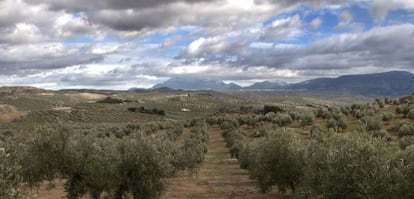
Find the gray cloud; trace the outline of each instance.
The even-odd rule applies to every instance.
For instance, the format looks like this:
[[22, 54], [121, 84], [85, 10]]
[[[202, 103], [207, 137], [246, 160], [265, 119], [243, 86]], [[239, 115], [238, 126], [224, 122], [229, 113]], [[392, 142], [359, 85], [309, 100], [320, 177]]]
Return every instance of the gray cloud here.
[[259, 4], [270, 3], [277, 4], [285, 6], [290, 6], [300, 4], [305, 4], [324, 5], [328, 5], [343, 4], [350, 3], [350, 0], [255, 0], [255, 3]]
[[[335, 11], [354, 2], [362, 2], [378, 20], [385, 17], [390, 9], [402, 8], [414, 8], [413, 0], [386, 1], [356, 0], [173, 0], [24, 0], [0, 0], [0, 72], [5, 82], [9, 81], [17, 84], [45, 82], [56, 87], [80, 87], [87, 85], [94, 87], [117, 87], [148, 86], [168, 77], [187, 76], [210, 77], [218, 79], [248, 81], [255, 79], [266, 79], [279, 78], [289, 81], [296, 81], [321, 75], [329, 76], [339, 73], [380, 71], [390, 69], [414, 70], [414, 59], [411, 52], [414, 52], [414, 25], [404, 24], [385, 27], [376, 27], [366, 33], [346, 33], [321, 39], [324, 35], [315, 37], [316, 41], [307, 45], [281, 44], [278, 39], [288, 43], [296, 37], [306, 34], [313, 35], [305, 29], [317, 31], [323, 22], [317, 17], [310, 23], [302, 22], [299, 15], [281, 18], [265, 24], [263, 22], [279, 14], [293, 9], [300, 4], [309, 4], [315, 9], [332, 6]], [[131, 47], [122, 52], [117, 50], [119, 44], [111, 44], [107, 47], [99, 46], [107, 36], [120, 37], [120, 43], [132, 43], [153, 33], [165, 34], [181, 30], [185, 27], [190, 27], [190, 33], [167, 36], [160, 41], [150, 41], [151, 45], [141, 44], [141, 48]], [[334, 33], [345, 32], [362, 31], [361, 24], [354, 24], [350, 13], [344, 11]], [[98, 44], [71, 44], [63, 42], [65, 38], [90, 38]], [[194, 40], [186, 49], [181, 48], [189, 39]]]
[[0, 47], [0, 70], [1, 74], [21, 74], [23, 73], [46, 70], [64, 68], [70, 66], [88, 63], [92, 63], [103, 59], [104, 53], [93, 53], [94, 46], [67, 46], [57, 43], [48, 43], [46, 44], [22, 45], [14, 45], [10, 46], [2, 45]]
[[83, 12], [99, 10], [116, 10], [135, 9], [152, 8], [150, 7], [164, 6], [170, 4], [179, 2], [186, 3], [214, 2], [221, 1], [219, 0], [149, 0], [151, 1], [145, 0], [93, 0], [89, 1], [79, 0], [26, 0], [26, 2], [33, 4], [45, 4], [49, 5], [52, 10], [65, 10], [71, 12]]
[[[397, 68], [410, 70], [414, 70], [414, 58], [411, 53], [414, 52], [414, 25], [409, 24], [377, 28], [365, 33], [351, 33], [335, 36], [318, 41], [308, 46], [274, 46], [264, 49], [252, 49], [248, 46], [236, 46], [233, 48], [229, 46], [225, 49], [238, 49], [232, 52], [228, 51], [223, 52], [229, 56], [239, 57], [238, 59], [229, 61], [225, 58], [211, 60], [209, 57], [214, 57], [208, 48], [201, 48], [197, 55], [208, 55], [208, 57], [198, 56], [198, 60], [203, 60], [202, 64], [220, 63], [226, 65], [245, 67], [253, 67], [264, 66], [271, 68], [299, 70], [352, 70], [356, 68], [372, 67], [385, 68]], [[194, 57], [189, 55], [188, 60], [194, 60]], [[185, 59], [185, 54], [178, 58]], [[217, 54], [223, 54], [220, 52], [214, 52]], [[204, 53], [205, 50], [210, 53]]]

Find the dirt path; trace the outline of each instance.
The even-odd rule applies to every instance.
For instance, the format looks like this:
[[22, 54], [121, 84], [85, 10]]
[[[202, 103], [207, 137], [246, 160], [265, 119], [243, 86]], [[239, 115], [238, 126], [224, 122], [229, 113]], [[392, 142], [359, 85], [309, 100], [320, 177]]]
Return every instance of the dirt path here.
[[209, 133], [210, 138], [208, 146], [208, 152], [198, 174], [193, 176], [185, 173], [180, 174], [176, 177], [169, 180], [169, 185], [167, 190], [162, 199], [202, 199], [206, 198], [217, 199], [231, 198], [246, 199], [284, 198], [291, 198], [275, 192], [264, 194], [259, 193], [255, 186], [255, 182], [249, 179], [247, 171], [239, 168], [239, 163], [237, 159], [231, 159], [228, 150], [225, 146], [225, 141], [220, 132], [220, 128], [214, 127], [209, 129]]
[[[266, 198], [281, 199], [290, 198], [289, 196], [283, 195], [276, 192], [272, 192], [267, 194], [262, 194], [255, 188], [255, 182], [249, 179], [247, 171], [239, 168], [239, 163], [237, 159], [231, 159], [228, 150], [225, 146], [225, 141], [219, 128], [215, 127], [209, 129], [209, 134], [210, 138], [208, 146], [208, 152], [197, 175], [191, 175], [187, 173], [181, 173], [176, 177], [169, 179], [169, 184], [166, 193], [160, 198], [165, 199], [227, 199], [231, 198], [238, 199], [268, 199]], [[64, 198], [65, 195], [62, 181], [56, 183], [56, 188], [51, 190], [46, 190], [42, 187], [38, 196], [37, 199], [55, 199]], [[191, 129], [185, 128], [182, 135], [179, 136], [178, 141], [182, 140], [189, 136]]]

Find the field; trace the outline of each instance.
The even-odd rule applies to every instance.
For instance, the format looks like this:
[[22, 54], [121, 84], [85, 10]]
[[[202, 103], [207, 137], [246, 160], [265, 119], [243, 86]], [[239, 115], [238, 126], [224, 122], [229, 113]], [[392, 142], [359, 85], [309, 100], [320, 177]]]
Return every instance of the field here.
[[0, 198], [36, 198], [41, 199], [64, 198], [160, 198], [167, 199], [190, 198], [370, 198], [412, 198], [414, 156], [414, 96], [393, 99], [385, 98], [371, 99], [352, 96], [331, 96], [308, 93], [268, 92], [160, 91], [140, 93], [107, 91], [50, 91], [25, 87], [0, 88], [0, 174], [6, 180], [0, 181]]

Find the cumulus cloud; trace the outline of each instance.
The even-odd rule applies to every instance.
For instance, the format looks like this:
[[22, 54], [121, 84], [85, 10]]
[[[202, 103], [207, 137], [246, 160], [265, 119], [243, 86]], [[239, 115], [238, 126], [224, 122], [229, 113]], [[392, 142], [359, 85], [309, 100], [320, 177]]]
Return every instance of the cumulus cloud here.
[[336, 27], [336, 29], [341, 30], [350, 30], [354, 32], [359, 32], [363, 29], [362, 24], [358, 23], [352, 21], [354, 17], [353, 17], [352, 13], [347, 10], [343, 10], [339, 16], [339, 21]]
[[374, 2], [373, 0], [373, 5], [371, 8], [371, 12], [374, 17], [377, 21], [382, 21], [387, 16], [389, 11], [394, 9], [403, 8], [414, 9], [414, 1], [410, 0], [375, 0]]
[[0, 70], [2, 74], [16, 74], [33, 71], [62, 68], [79, 64], [95, 62], [103, 59], [103, 54], [93, 52], [94, 47], [87, 45], [64, 45], [60, 43], [43, 43], [39, 44], [34, 44], [14, 45], [10, 46], [2, 45], [0, 49]]
[[319, 28], [322, 24], [322, 20], [320, 18], [316, 18], [312, 20], [310, 24], [312, 27], [313, 28]]
[[[303, 70], [351, 70], [355, 68], [373, 67], [382, 68], [396, 68], [400, 69], [413, 70], [414, 60], [411, 54], [414, 50], [414, 44], [412, 38], [414, 35], [414, 25], [409, 24], [386, 27], [382, 27], [373, 29], [365, 33], [349, 33], [331, 37], [318, 41], [311, 45], [307, 46], [273, 46], [264, 50], [250, 49], [249, 54], [245, 53], [248, 47], [240, 48], [239, 46], [232, 56], [243, 58], [230, 61], [226, 59], [215, 60], [211, 63], [218, 63], [227, 64], [232, 66], [253, 67], [265, 66], [269, 68], [284, 69]], [[208, 59], [202, 60], [207, 64]], [[201, 56], [204, 52], [198, 52]]]
[[301, 25], [302, 27], [302, 23], [299, 15], [294, 15], [296, 16], [281, 19], [277, 19], [272, 22], [270, 26], [264, 28], [262, 33], [261, 34], [260, 38], [263, 39], [278, 39], [284, 37], [293, 37], [301, 33], [300, 28]]
[[150, 0], [152, 1], [144, 0], [106, 0], [94, 1], [72, 0], [25, 0], [28, 2], [34, 4], [46, 4], [50, 6], [54, 10], [62, 10], [79, 12], [80, 11], [86, 11], [99, 9], [100, 10], [110, 9], [119, 10], [130, 9], [155, 7], [178, 2], [190, 3], [211, 2], [218, 1], [216, 0]]
[[[413, 71], [414, 61], [412, 57], [414, 30], [412, 22], [398, 21], [394, 25], [378, 23], [385, 19], [390, 10], [404, 9], [410, 11], [414, 8], [413, 0], [247, 0], [93, 0], [0, 0], [0, 74], [0, 85], [9, 82], [15, 85], [31, 84], [49, 88], [70, 87], [93, 87], [106, 88], [148, 87], [170, 77], [189, 76], [209, 77], [237, 82], [249, 82], [253, 80], [266, 80], [278, 78], [288, 81], [298, 81], [311, 77], [332, 75], [342, 72], [356, 71], [361, 72], [374, 72], [390, 69], [401, 69]], [[353, 16], [353, 5], [370, 11], [375, 21], [374, 25], [355, 23], [357, 15]], [[331, 22], [317, 12], [327, 11], [339, 18], [338, 24], [333, 24], [330, 31]]]

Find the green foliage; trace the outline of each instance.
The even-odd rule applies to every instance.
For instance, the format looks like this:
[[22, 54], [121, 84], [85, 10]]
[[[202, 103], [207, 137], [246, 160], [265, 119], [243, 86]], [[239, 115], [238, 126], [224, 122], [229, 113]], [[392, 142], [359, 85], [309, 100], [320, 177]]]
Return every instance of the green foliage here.
[[127, 109], [132, 112], [136, 112], [148, 114], [154, 114], [158, 115], [165, 116], [165, 112], [166, 111], [155, 108], [150, 109], [143, 107], [138, 107], [140, 108], [135, 107], [131, 107]]
[[23, 181], [22, 177], [20, 175], [21, 167], [14, 161], [12, 156], [8, 153], [6, 152], [4, 148], [0, 148], [0, 199], [22, 199], [27, 197], [23, 190], [21, 188]]
[[281, 112], [285, 112], [284, 109], [278, 106], [272, 105], [265, 105], [263, 109], [263, 113], [266, 114], [270, 112], [277, 113]]
[[332, 117], [327, 120], [326, 126], [328, 129], [332, 129], [336, 132], [341, 132], [348, 128], [348, 123], [345, 117], [341, 116], [337, 116], [339, 117]]
[[414, 135], [414, 125], [410, 124], [402, 124], [398, 129], [398, 135], [401, 137], [406, 136], [410, 136]]
[[114, 198], [121, 198], [129, 193], [136, 199], [141, 198], [147, 198], [151, 199], [158, 198], [161, 194], [165, 187], [164, 178], [172, 175], [175, 169], [171, 163], [173, 158], [169, 152], [168, 145], [160, 140], [156, 139], [155, 140], [138, 135], [131, 139], [127, 139], [120, 143], [118, 147], [119, 154], [118, 154], [116, 163], [117, 163], [116, 177], [118, 178]]
[[396, 117], [395, 116], [393, 113], [389, 112], [383, 112], [382, 115], [382, 121], [387, 122], [392, 120]]
[[22, 173], [25, 180], [32, 185], [33, 185], [44, 180], [52, 180], [66, 169], [68, 158], [69, 139], [73, 132], [67, 127], [63, 126], [55, 127], [57, 128], [42, 126], [37, 128], [28, 139], [25, 147], [21, 148], [18, 152], [22, 153], [19, 156], [22, 167]]
[[401, 150], [404, 150], [408, 147], [414, 144], [414, 137], [410, 136], [406, 137], [401, 138], [399, 142], [399, 146]]
[[381, 119], [380, 119], [376, 117], [365, 117], [367, 118], [362, 118], [361, 120], [363, 124], [363, 127], [365, 127], [365, 130], [370, 131], [374, 131], [381, 130], [382, 126], [382, 124]]
[[412, 109], [407, 113], [406, 117], [412, 120], [414, 120], [414, 109]]
[[413, 190], [414, 184], [414, 146], [409, 146], [404, 150], [398, 153], [394, 159], [391, 170], [394, 179], [393, 180], [394, 185], [392, 186], [393, 190], [393, 198], [414, 198], [414, 188]]
[[278, 113], [272, 120], [272, 122], [273, 124], [277, 124], [279, 126], [285, 126], [291, 124], [293, 121], [289, 114], [283, 113]]
[[119, 104], [124, 102], [124, 100], [112, 98], [111, 97], [107, 97], [104, 99], [96, 102], [99, 103], [114, 104]]
[[314, 117], [313, 114], [307, 113], [303, 113], [300, 117], [300, 123], [303, 127], [304, 126], [312, 125], [314, 121]]
[[[9, 149], [15, 152], [16, 167], [6, 166], [16, 170], [16, 183], [9, 185], [16, 191], [20, 182], [27, 182], [31, 185], [36, 185], [45, 180], [52, 180], [56, 178], [66, 179], [65, 188], [68, 198], [74, 199], [89, 195], [93, 198], [99, 198], [104, 192], [111, 198], [120, 199], [124, 197], [141, 198], [158, 198], [165, 189], [165, 178], [170, 177], [175, 174], [177, 170], [186, 169], [194, 169], [201, 163], [207, 150], [208, 135], [204, 123], [197, 124], [190, 136], [177, 146], [174, 142], [182, 130], [182, 125], [171, 123], [166, 124], [136, 125], [128, 125], [122, 128], [108, 128], [105, 133], [100, 132], [88, 131], [79, 132], [68, 126], [60, 124], [53, 126], [43, 126], [36, 128], [34, 132], [23, 132], [22, 137], [18, 137], [19, 145], [13, 144], [8, 145]], [[153, 134], [154, 129], [166, 129], [161, 133]], [[17, 174], [21, 174], [21, 179]], [[0, 165], [3, 166], [3, 160]]]
[[350, 139], [342, 136], [332, 136], [327, 138], [322, 142], [312, 142], [306, 149], [306, 165], [304, 178], [302, 180], [295, 196], [297, 198], [342, 198], [390, 198], [392, 193], [390, 189], [392, 182], [389, 176], [389, 153], [381, 140], [377, 140], [353, 135]]
[[201, 163], [204, 159], [204, 156], [207, 151], [207, 143], [209, 139], [208, 136], [206, 126], [200, 125], [194, 128], [191, 132], [191, 136], [183, 142], [179, 148], [178, 153], [176, 156], [178, 159], [177, 165], [176, 167], [181, 170], [188, 169], [191, 171], [196, 171]]
[[261, 191], [265, 192], [269, 190], [273, 185], [277, 185], [280, 191], [289, 189], [294, 191], [303, 174], [303, 166], [302, 152], [298, 148], [299, 145], [295, 143], [295, 139], [289, 134], [275, 132], [264, 138], [258, 142], [256, 156], [251, 161], [249, 169], [252, 178], [256, 179]]

